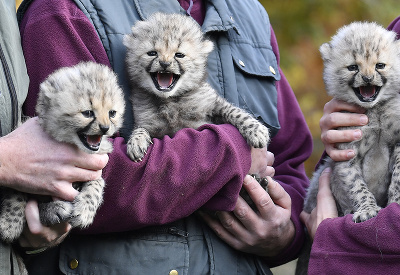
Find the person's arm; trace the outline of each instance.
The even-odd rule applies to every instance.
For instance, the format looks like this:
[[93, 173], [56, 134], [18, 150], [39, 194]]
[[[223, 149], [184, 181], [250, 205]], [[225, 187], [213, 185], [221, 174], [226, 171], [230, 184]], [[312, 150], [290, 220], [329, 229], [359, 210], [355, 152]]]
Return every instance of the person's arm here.
[[[136, 163], [131, 161], [126, 154], [126, 143], [121, 137], [113, 140], [114, 150], [110, 155], [110, 160], [103, 174], [106, 184], [104, 202], [96, 216], [94, 223], [89, 229], [90, 232], [110, 232], [129, 230], [145, 226], [166, 223], [188, 216], [203, 205], [212, 210], [233, 210], [244, 177], [250, 169], [251, 163], [250, 149], [236, 128], [230, 125], [205, 125], [198, 130], [186, 129], [179, 131], [172, 140], [168, 136], [161, 140], [154, 140], [154, 144], [149, 149], [143, 161]], [[29, 74], [32, 80], [25, 110], [32, 115], [38, 91], [38, 85], [47, 75], [59, 67], [72, 65], [86, 59], [109, 65], [105, 51], [94, 28], [84, 14], [77, 8], [73, 2], [59, 1], [40, 6], [41, 1], [33, 1], [21, 24], [21, 32], [23, 47]]]

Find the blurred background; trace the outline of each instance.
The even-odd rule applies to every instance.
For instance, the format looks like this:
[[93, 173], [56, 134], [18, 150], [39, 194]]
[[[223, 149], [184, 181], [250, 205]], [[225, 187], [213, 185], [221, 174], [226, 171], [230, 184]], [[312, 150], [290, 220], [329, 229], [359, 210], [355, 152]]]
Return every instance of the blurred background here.
[[329, 41], [338, 28], [353, 21], [374, 21], [386, 27], [400, 14], [400, 2], [396, 0], [293, 0], [259, 0], [268, 12], [272, 26], [277, 37], [280, 51], [280, 65], [295, 93], [313, 136], [314, 144], [313, 154], [306, 164], [307, 176], [311, 176], [315, 165], [318, 161], [323, 151], [323, 146], [320, 140], [319, 120], [322, 116], [324, 104], [330, 99], [326, 94], [322, 78], [322, 62], [319, 52], [319, 48], [321, 44]]

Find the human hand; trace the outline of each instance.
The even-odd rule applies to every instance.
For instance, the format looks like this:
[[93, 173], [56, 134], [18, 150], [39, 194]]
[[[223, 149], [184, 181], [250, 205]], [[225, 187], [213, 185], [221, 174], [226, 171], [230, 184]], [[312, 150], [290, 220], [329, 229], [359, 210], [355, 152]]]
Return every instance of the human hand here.
[[335, 201], [330, 188], [330, 175], [331, 171], [329, 167], [321, 173], [319, 180], [319, 187], [317, 197], [317, 206], [312, 210], [311, 214], [301, 211], [300, 218], [306, 226], [310, 236], [313, 241], [317, 229], [320, 223], [325, 219], [338, 217], [338, 213]]
[[[338, 127], [349, 126], [365, 126], [368, 122], [368, 117], [364, 114], [364, 110], [360, 107], [353, 105], [334, 99], [325, 104], [324, 113], [320, 121], [321, 135], [321, 139], [325, 147], [327, 154], [335, 161], [345, 161], [354, 157], [355, 152], [352, 150], [338, 150], [335, 146], [336, 143], [345, 142], [349, 142], [361, 139], [362, 133], [360, 129], [337, 130]], [[347, 111], [346, 113], [342, 111]]]
[[217, 212], [215, 218], [202, 212], [201, 215], [205, 221], [218, 236], [228, 244], [237, 250], [262, 256], [272, 257], [278, 254], [293, 241], [295, 233], [294, 223], [291, 220], [291, 199], [282, 186], [268, 176], [268, 194], [253, 177], [246, 175], [244, 182], [244, 187], [257, 207], [258, 212], [253, 211], [251, 207], [239, 196], [237, 203], [233, 212]]
[[260, 176], [261, 177], [266, 177], [268, 176], [273, 177], [275, 173], [275, 169], [272, 166], [274, 162], [274, 154], [271, 152], [267, 151], [267, 148], [253, 148], [252, 146], [251, 151], [251, 157], [252, 161], [249, 173], [247, 174], [256, 174]]
[[19, 243], [21, 247], [26, 248], [35, 249], [52, 247], [57, 245], [63, 241], [68, 234], [71, 229], [71, 225], [69, 223], [65, 222], [53, 225], [49, 227], [45, 226], [40, 223], [38, 204], [35, 200], [30, 200], [27, 204], [25, 211], [26, 218], [27, 224], [24, 229], [22, 234], [19, 239]]
[[66, 200], [72, 201], [79, 192], [72, 187], [72, 182], [82, 182], [94, 180], [101, 177], [101, 171], [108, 161], [108, 155], [89, 154], [82, 152], [75, 146], [69, 144], [57, 142], [44, 132], [38, 122], [38, 118], [33, 118], [24, 123], [14, 131], [4, 137], [0, 138], [0, 181], [3, 186], [9, 187], [20, 191], [44, 195], [49, 195]]

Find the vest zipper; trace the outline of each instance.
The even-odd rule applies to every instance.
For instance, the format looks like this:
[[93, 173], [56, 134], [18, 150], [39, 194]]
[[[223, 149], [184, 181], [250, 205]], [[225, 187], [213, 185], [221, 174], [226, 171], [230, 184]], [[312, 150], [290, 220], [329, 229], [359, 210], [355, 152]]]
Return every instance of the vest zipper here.
[[10, 95], [12, 109], [11, 124], [11, 130], [15, 129], [17, 125], [18, 121], [18, 105], [17, 94], [15, 88], [7, 62], [1, 45], [0, 43], [0, 59], [3, 66], [4, 71], [9, 91]]

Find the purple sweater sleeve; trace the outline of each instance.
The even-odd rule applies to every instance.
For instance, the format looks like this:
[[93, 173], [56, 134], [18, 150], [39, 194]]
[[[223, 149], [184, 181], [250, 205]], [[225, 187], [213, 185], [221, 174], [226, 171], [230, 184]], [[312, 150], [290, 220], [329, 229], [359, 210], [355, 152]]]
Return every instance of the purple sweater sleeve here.
[[[104, 196], [104, 203], [97, 214], [94, 223], [90, 228], [89, 232], [124, 231], [144, 226], [168, 223], [189, 215], [202, 206], [210, 210], [232, 210], [235, 205], [244, 176], [248, 172], [250, 160], [246, 151], [248, 146], [234, 127], [230, 125], [204, 125], [197, 130], [187, 129], [178, 132], [173, 139], [166, 136], [161, 140], [153, 139], [154, 144], [149, 148], [148, 152], [142, 161], [137, 163], [131, 161], [126, 155], [126, 145], [122, 138], [117, 138], [114, 143], [115, 149], [104, 172], [104, 177], [107, 183]], [[111, 230], [109, 224], [113, 225]]]
[[[245, 175], [249, 170], [251, 161], [250, 148], [235, 127], [228, 125], [206, 125], [198, 130], [186, 129], [182, 130], [172, 139], [155, 140], [144, 160], [138, 164], [133, 162], [126, 156], [126, 145], [122, 138], [115, 138], [114, 143], [114, 150], [110, 155], [110, 160], [103, 173], [106, 183], [104, 202], [96, 216], [94, 223], [88, 230], [93, 233], [117, 232], [152, 225], [167, 223], [189, 215], [202, 206], [216, 210], [233, 210]], [[84, 60], [90, 60], [109, 65], [105, 51], [93, 27], [85, 16], [72, 1], [58, 0], [53, 3], [37, 0], [32, 3], [21, 23], [21, 33], [24, 53], [31, 81], [28, 99], [24, 107], [26, 114], [33, 115], [40, 82], [51, 72], [62, 66], [69, 66]]]
[[[400, 228], [399, 218], [400, 212], [400, 205], [393, 203], [380, 211], [376, 217], [365, 222], [356, 224], [352, 220], [352, 215], [347, 215], [344, 217], [324, 220], [319, 226], [317, 230], [312, 248], [309, 266], [309, 274], [398, 274], [400, 267], [400, 240], [399, 236]], [[400, 33], [400, 16], [389, 25], [388, 29]]]
[[400, 228], [399, 218], [400, 212], [400, 205], [393, 203], [380, 211], [376, 217], [362, 223], [353, 223], [351, 214], [344, 217], [324, 220], [317, 229], [312, 249], [309, 267], [309, 274], [394, 274], [398, 274], [400, 267], [400, 240], [399, 236]]

